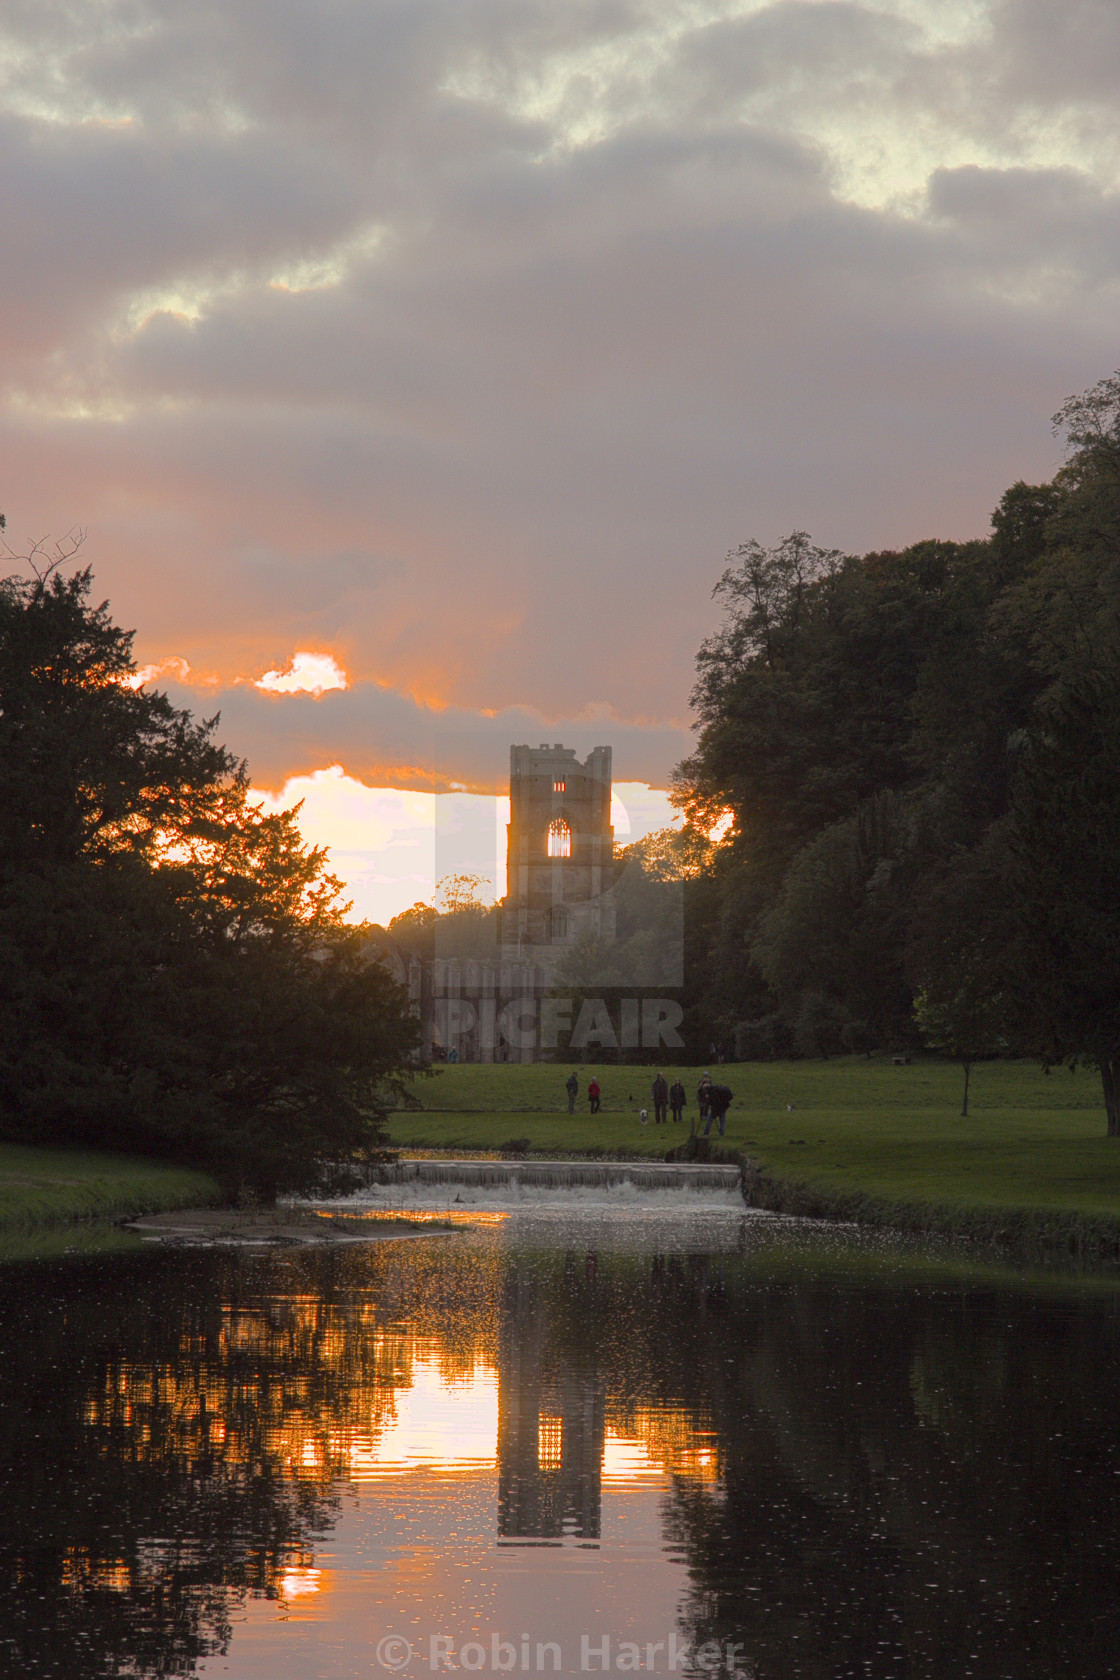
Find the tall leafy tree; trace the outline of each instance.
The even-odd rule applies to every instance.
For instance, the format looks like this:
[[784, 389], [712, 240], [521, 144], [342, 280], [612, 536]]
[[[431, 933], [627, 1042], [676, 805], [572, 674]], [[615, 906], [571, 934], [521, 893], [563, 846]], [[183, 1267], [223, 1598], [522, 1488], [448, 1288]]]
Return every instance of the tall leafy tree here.
[[925, 1043], [959, 1061], [963, 1070], [962, 1117], [967, 1117], [971, 1074], [975, 1062], [1011, 1052], [1023, 1044], [1023, 1014], [1012, 976], [1019, 954], [1014, 896], [1009, 889], [1006, 824], [995, 824], [977, 848], [949, 853], [926, 877], [920, 904], [911, 916], [907, 966], [914, 983], [914, 1017]]
[[381, 967], [367, 964], [322, 850], [303, 843], [294, 811], [267, 815], [249, 800], [247, 769], [213, 739], [217, 720], [200, 723], [136, 681], [131, 635], [114, 624], [106, 606], [91, 603], [91, 574], [47, 570], [0, 585], [0, 960], [5, 1007], [0, 1020], [0, 1126], [7, 1137], [135, 1148], [207, 1165], [234, 1191], [248, 1187], [264, 1197], [350, 1175], [382, 1142], [385, 1095], [415, 1053], [416, 1031], [404, 998]]
[[1120, 660], [1115, 657], [1100, 669], [1086, 672], [1064, 684], [1044, 708], [1040, 726], [1024, 745], [1011, 820], [1011, 879], [1021, 934], [1011, 978], [1022, 1000], [1031, 1044], [1047, 1062], [1096, 1061], [1101, 1072], [1109, 1136], [1120, 1134]]
[[[1090, 856], [1105, 855], [1116, 801], [1107, 772], [1109, 690], [1120, 655], [1120, 373], [1065, 403], [1053, 423], [1067, 441], [1067, 460], [1050, 485], [1011, 485], [993, 515], [990, 539], [972, 543], [920, 542], [903, 551], [842, 558], [796, 533], [775, 549], [743, 544], [717, 586], [726, 619], [697, 655], [697, 747], [677, 771], [677, 798], [699, 822], [731, 808], [735, 824], [706, 874], [705, 912], [688, 937], [690, 1011], [706, 1019], [753, 1023], [751, 1042], [787, 1042], [808, 1009], [833, 1022], [865, 1020], [881, 1045], [913, 1033], [913, 991], [920, 991], [926, 1029], [945, 1039], [948, 1019], [989, 1017], [989, 988], [1002, 1000], [975, 1042], [1029, 1044], [1045, 1056], [1099, 1054], [1108, 1079], [1105, 1006], [1078, 976], [1077, 949], [1092, 950], [1107, 970], [1109, 882]], [[953, 918], [985, 872], [989, 882], [1017, 879], [1024, 948], [1009, 923], [979, 949], [974, 926]], [[884, 799], [898, 802], [891, 844], [868, 850], [863, 830]], [[1090, 902], [1098, 914], [1082, 940], [1070, 931]], [[1078, 825], [1088, 838], [1082, 864], [1076, 867]]]

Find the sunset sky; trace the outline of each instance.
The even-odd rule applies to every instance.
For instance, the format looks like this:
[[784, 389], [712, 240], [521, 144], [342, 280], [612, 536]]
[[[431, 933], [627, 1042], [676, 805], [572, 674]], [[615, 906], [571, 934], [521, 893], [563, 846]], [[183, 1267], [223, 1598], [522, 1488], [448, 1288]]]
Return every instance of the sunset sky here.
[[730, 548], [805, 528], [821, 545], [853, 551], [984, 533], [997, 497], [1013, 479], [1050, 477], [1061, 460], [1048, 420], [1062, 400], [1120, 364], [1120, 8], [1103, 0], [783, 0], [221, 0], [11, 0], [2, 8], [2, 471], [0, 498], [14, 551], [81, 525], [85, 557], [160, 686], [210, 716], [271, 797], [307, 797], [308, 834], [330, 841], [364, 913], [384, 916], [429, 893], [437, 794], [500, 792], [511, 741], [612, 744], [632, 835], [664, 821], [666, 777], [688, 746], [692, 657], [715, 621], [710, 592]]

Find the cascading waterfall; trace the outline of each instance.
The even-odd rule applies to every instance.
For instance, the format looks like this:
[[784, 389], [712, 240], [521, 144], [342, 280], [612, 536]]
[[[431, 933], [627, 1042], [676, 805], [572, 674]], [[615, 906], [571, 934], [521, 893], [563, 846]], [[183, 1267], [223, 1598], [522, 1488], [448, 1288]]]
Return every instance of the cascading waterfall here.
[[521, 1160], [517, 1161], [422, 1159], [401, 1161], [380, 1169], [379, 1177], [384, 1184], [420, 1183], [434, 1185], [510, 1186], [521, 1185], [555, 1189], [583, 1187], [605, 1188], [626, 1184], [644, 1190], [688, 1190], [739, 1189], [742, 1175], [737, 1165], [665, 1163], [654, 1162]]
[[727, 1164], [565, 1160], [464, 1160], [430, 1159], [404, 1160], [378, 1169], [378, 1181], [345, 1202], [350, 1210], [451, 1211], [591, 1212], [605, 1209], [630, 1215], [745, 1212], [739, 1166]]

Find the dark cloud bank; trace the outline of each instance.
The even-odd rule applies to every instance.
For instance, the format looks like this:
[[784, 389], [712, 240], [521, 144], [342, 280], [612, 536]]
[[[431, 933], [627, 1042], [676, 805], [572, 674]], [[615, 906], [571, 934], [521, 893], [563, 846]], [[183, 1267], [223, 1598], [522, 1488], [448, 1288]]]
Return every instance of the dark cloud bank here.
[[245, 684], [215, 694], [160, 681], [174, 703], [208, 717], [220, 714], [218, 737], [247, 759], [255, 786], [278, 789], [285, 779], [336, 761], [349, 773], [370, 785], [427, 788], [439, 793], [456, 783], [473, 792], [508, 792], [510, 743], [537, 744], [546, 739], [575, 747], [582, 759], [597, 744], [613, 745], [615, 779], [664, 786], [670, 769], [689, 750], [689, 732], [669, 726], [636, 724], [601, 710], [591, 715], [545, 719], [529, 707], [508, 708], [487, 717], [455, 707], [430, 712], [407, 697], [366, 684], [314, 698], [309, 695], [269, 696]]
[[1117, 363], [1119, 11], [1082, 0], [957, 7], [792, 3], [684, 12], [666, 5], [439, 0], [206, 4], [141, 2], [82, 9], [40, 3], [5, 9], [7, 85], [0, 111], [4, 505], [17, 541], [78, 522], [91, 528], [87, 552], [121, 619], [139, 626], [142, 658], [180, 654], [230, 680], [285, 661], [295, 647], [330, 648], [360, 685], [347, 694], [278, 702], [243, 687], [223, 693], [224, 731], [267, 778], [339, 758], [353, 771], [424, 761], [424, 741], [489, 733], [488, 709], [502, 738], [633, 741], [634, 776], [659, 775], [683, 750], [692, 653], [713, 618], [709, 592], [728, 547], [806, 527], [824, 544], [854, 549], [981, 532], [1004, 485], [1058, 464], [1046, 420], [1060, 401]]

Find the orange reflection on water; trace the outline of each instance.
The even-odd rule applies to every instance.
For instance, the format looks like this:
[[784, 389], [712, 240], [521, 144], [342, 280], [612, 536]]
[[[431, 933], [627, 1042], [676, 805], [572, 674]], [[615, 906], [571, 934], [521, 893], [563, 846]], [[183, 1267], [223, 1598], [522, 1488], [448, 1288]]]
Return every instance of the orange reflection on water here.
[[631, 1482], [648, 1478], [660, 1479], [664, 1473], [663, 1464], [651, 1457], [643, 1441], [620, 1434], [608, 1427], [605, 1434], [602, 1459], [602, 1473], [604, 1482]]
[[67, 1549], [62, 1561], [61, 1584], [68, 1589], [106, 1591], [129, 1593], [135, 1584], [132, 1570], [126, 1562], [94, 1557], [79, 1546]]
[[281, 1573], [278, 1580], [279, 1591], [287, 1598], [316, 1594], [321, 1591], [323, 1573], [320, 1569], [311, 1567], [287, 1567]]
[[605, 1481], [624, 1481], [671, 1475], [683, 1475], [708, 1482], [716, 1479], [719, 1468], [715, 1437], [712, 1431], [699, 1428], [686, 1410], [679, 1407], [649, 1407], [635, 1406], [620, 1414], [609, 1414], [603, 1454], [603, 1475]]
[[[440, 1210], [417, 1210], [410, 1206], [396, 1209], [365, 1209], [345, 1212], [348, 1219], [372, 1222], [388, 1222], [393, 1223], [405, 1220], [409, 1223], [442, 1225], [449, 1222], [482, 1226], [495, 1226], [503, 1224], [510, 1216], [508, 1211], [464, 1209], [457, 1209], [452, 1205]], [[335, 1216], [328, 1210], [318, 1210], [321, 1217], [330, 1219]]]
[[444, 1472], [492, 1469], [497, 1461], [498, 1400], [499, 1376], [496, 1368], [480, 1359], [466, 1372], [459, 1370], [449, 1375], [438, 1345], [418, 1339], [409, 1345], [408, 1381], [393, 1392], [392, 1415], [385, 1418], [377, 1434], [353, 1433], [343, 1446], [351, 1477], [358, 1481], [419, 1468], [437, 1469]]

